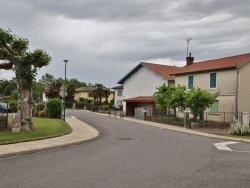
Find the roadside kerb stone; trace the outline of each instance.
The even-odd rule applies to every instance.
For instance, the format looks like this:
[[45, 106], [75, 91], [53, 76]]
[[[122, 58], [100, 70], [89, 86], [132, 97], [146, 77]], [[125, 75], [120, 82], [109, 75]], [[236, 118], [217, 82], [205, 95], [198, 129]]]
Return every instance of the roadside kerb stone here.
[[81, 143], [89, 141], [99, 137], [99, 133], [97, 130], [83, 122], [75, 118], [66, 118], [66, 121], [72, 129], [73, 131], [69, 134], [63, 136], [52, 138], [34, 141], [24, 142], [12, 144], [0, 145], [0, 158], [3, 158], [11, 156], [16, 155], [31, 153], [41, 151], [58, 148], [67, 146]]

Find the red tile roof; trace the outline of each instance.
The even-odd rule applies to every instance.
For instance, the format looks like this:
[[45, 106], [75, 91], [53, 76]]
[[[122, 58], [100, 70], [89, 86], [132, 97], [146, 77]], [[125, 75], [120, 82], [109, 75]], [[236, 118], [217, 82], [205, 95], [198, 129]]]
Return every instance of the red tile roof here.
[[81, 87], [76, 89], [75, 91], [78, 92], [91, 92], [97, 88], [93, 86], [94, 87]]
[[158, 74], [168, 79], [169, 80], [175, 80], [175, 76], [172, 75], [171, 77], [170, 73], [174, 71], [177, 71], [181, 68], [179, 67], [165, 65], [155, 64], [143, 62], [141, 63], [157, 73]]
[[140, 96], [136, 97], [127, 99], [125, 99], [122, 101], [129, 102], [153, 102], [154, 100], [153, 96]]
[[112, 89], [123, 89], [123, 85], [119, 85], [117, 86], [110, 88]]
[[181, 68], [179, 67], [165, 65], [155, 64], [151, 63], [141, 62], [120, 80], [116, 83], [121, 84], [123, 84], [125, 81], [127, 79], [133, 74], [137, 72], [137, 70], [144, 66], [153, 71], [157, 74], [168, 80], [175, 80], [175, 76], [169, 74], [173, 71], [175, 71]]
[[185, 74], [190, 73], [208, 71], [213, 70], [226, 69], [235, 68], [240, 66], [247, 62], [250, 62], [250, 53], [246, 54], [245, 54], [233, 56], [222, 58], [210, 60], [194, 63], [190, 65], [187, 65], [177, 70], [172, 72], [171, 75]]

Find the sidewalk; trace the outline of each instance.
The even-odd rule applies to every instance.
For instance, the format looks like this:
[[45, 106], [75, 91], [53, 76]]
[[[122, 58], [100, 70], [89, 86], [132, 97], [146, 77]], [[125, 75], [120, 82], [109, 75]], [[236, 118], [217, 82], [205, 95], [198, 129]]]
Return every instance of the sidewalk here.
[[171, 125], [159, 123], [147, 121], [135, 119], [133, 118], [123, 118], [124, 120], [131, 121], [144, 124], [144, 125], [148, 125], [157, 127], [174, 131], [182, 132], [184, 133], [196, 135], [208, 137], [213, 138], [228, 140], [231, 140], [243, 142], [249, 142], [250, 144], [250, 140], [248, 139], [235, 138], [231, 137], [223, 136], [223, 134], [226, 134], [226, 130], [224, 128], [223, 130], [219, 129], [209, 129], [205, 128], [189, 129], [183, 127]]
[[250, 143], [250, 139], [235, 138], [231, 137], [224, 136], [222, 135], [227, 133], [227, 130], [225, 129], [207, 128], [188, 129], [183, 127], [171, 125], [160, 123], [148, 121], [132, 118], [125, 117], [121, 118], [119, 117], [115, 117], [107, 114], [95, 113], [97, 114], [114, 118], [122, 119], [123, 120], [135, 122], [140, 123], [144, 125], [148, 125], [157, 127], [174, 131], [182, 132], [184, 133], [202, 136], [213, 138], [228, 140], [232, 140], [242, 142], [246, 142]]
[[72, 133], [62, 136], [48, 139], [33, 141], [16, 143], [14, 144], [0, 145], [0, 158], [4, 158], [12, 156], [24, 154], [37, 152], [47, 150], [63, 147], [72, 145], [86, 142], [94, 139], [98, 137], [99, 136], [99, 132], [97, 130], [83, 122], [75, 118], [66, 118], [66, 121], [72, 129]]
[[[0, 159], [3, 158], [19, 155], [31, 153], [59, 148], [90, 141], [99, 137], [100, 135], [98, 131], [92, 127], [81, 121], [75, 118], [66, 118], [66, 121], [72, 129], [71, 133], [63, 136], [47, 139], [34, 141], [24, 142], [12, 144], [0, 145]], [[246, 142], [250, 143], [250, 139], [244, 139], [228, 137], [220, 135], [224, 133], [220, 131], [222, 130], [218, 130], [212, 129], [214, 130], [200, 129], [187, 129], [183, 127], [176, 126], [147, 121], [124, 117], [125, 118], [113, 117], [106, 114], [101, 114], [97, 113], [95, 114], [102, 115], [108, 117], [120, 119], [122, 120], [136, 122], [148, 126], [153, 126], [174, 131], [182, 132], [184, 133], [202, 136], [220, 139], [228, 140], [232, 140], [242, 142]]]

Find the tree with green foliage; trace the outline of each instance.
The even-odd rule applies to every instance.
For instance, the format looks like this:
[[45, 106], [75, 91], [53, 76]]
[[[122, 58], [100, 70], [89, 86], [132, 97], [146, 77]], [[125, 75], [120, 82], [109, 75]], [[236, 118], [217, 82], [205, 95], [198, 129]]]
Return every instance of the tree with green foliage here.
[[39, 81], [43, 85], [44, 89], [49, 89], [50, 88], [52, 84], [56, 83], [56, 79], [53, 75], [46, 73], [47, 74], [43, 75]]
[[200, 113], [201, 114], [209, 107], [213, 104], [215, 99], [219, 96], [219, 92], [212, 94], [207, 91], [200, 88], [195, 88], [193, 87], [188, 91], [186, 99], [186, 106], [190, 108], [190, 110], [194, 117], [194, 121], [197, 121], [197, 117]]
[[98, 96], [99, 102], [99, 104], [101, 104], [102, 98], [105, 97], [105, 86], [104, 88], [103, 84], [95, 84], [96, 88], [96, 89], [92, 91], [92, 94], [96, 96]]
[[32, 84], [32, 89], [33, 93], [32, 91], [33, 96], [33, 100], [37, 103], [41, 102], [42, 101], [43, 93], [45, 89], [44, 85], [40, 82], [33, 81]]
[[73, 102], [71, 101], [74, 101], [75, 94], [74, 96], [75, 92], [75, 88], [74, 85], [70, 85], [72, 84], [68, 85], [67, 90], [67, 97], [66, 95], [67, 101]]
[[169, 97], [166, 98], [165, 101], [167, 103], [168, 107], [174, 110], [174, 115], [176, 118], [176, 109], [178, 108], [179, 111], [184, 111], [186, 107], [185, 105], [186, 97], [186, 88], [187, 87], [178, 85], [177, 87], [173, 85], [168, 85], [169, 89]]
[[82, 87], [86, 87], [88, 85], [84, 82], [81, 82], [77, 79], [75, 78], [71, 78], [73, 79], [69, 79], [67, 83], [69, 85], [73, 85], [75, 89], [78, 88]]
[[34, 129], [32, 121], [32, 107], [33, 103], [32, 94], [32, 81], [34, 80], [37, 73], [38, 69], [49, 64], [51, 60], [51, 58], [48, 53], [40, 49], [37, 49], [33, 51], [28, 51], [29, 42], [26, 38], [22, 38], [14, 34], [12, 34], [11, 30], [5, 30], [0, 27], [0, 60], [4, 61], [0, 65], [0, 69], [11, 70], [15, 72], [17, 84], [18, 92], [18, 110], [20, 113], [20, 124], [22, 130], [32, 130]]
[[177, 87], [173, 85], [170, 85], [166, 86], [165, 83], [159, 87], [157, 92], [155, 92], [154, 96], [154, 100], [157, 108], [164, 109], [165, 109], [169, 108], [174, 110], [174, 116], [176, 116], [176, 111], [177, 107], [180, 111], [186, 110], [185, 109], [186, 91], [185, 93], [186, 88], [187, 87], [178, 85]]
[[166, 86], [165, 82], [164, 84], [160, 86], [157, 88], [156, 88], [158, 91], [154, 93], [154, 100], [156, 107], [157, 108], [162, 109], [166, 109], [168, 108], [168, 104], [165, 101], [165, 100], [168, 96], [168, 86]]

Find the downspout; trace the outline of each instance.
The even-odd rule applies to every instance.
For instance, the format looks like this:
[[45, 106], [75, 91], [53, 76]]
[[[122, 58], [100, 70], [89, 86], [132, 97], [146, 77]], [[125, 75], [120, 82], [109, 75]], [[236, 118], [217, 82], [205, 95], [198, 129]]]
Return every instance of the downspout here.
[[237, 67], [236, 66], [237, 76], [236, 91], [236, 108], [237, 118], [238, 118], [239, 104], [239, 68]]

